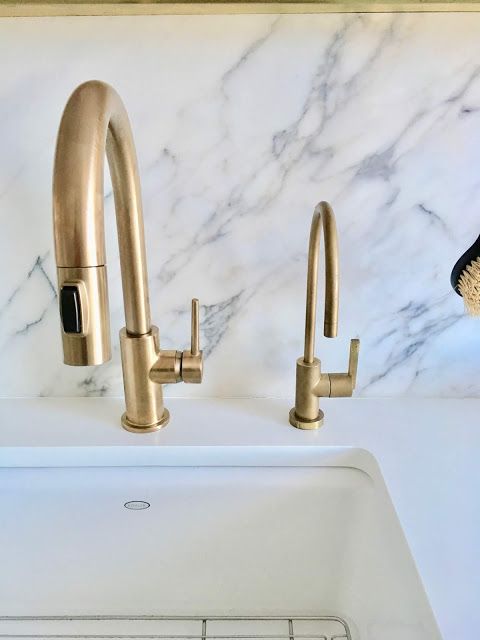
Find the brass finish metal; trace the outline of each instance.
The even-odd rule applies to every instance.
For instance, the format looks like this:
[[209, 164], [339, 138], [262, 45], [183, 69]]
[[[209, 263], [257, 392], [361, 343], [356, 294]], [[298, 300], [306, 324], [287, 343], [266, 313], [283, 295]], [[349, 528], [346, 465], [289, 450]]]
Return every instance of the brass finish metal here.
[[335, 217], [329, 204], [321, 202], [316, 209], [313, 216], [310, 233], [308, 259], [305, 334], [304, 361], [311, 364], [314, 359], [314, 351], [317, 299], [318, 283], [318, 267], [320, 242], [323, 222], [325, 253], [325, 293], [324, 316], [324, 336], [329, 337], [336, 337], [338, 325], [338, 300], [339, 294], [338, 247]]
[[182, 352], [174, 350], [167, 350], [159, 351], [159, 356], [153, 364], [150, 371], [150, 379], [155, 382], [161, 384], [175, 383], [181, 381], [188, 383], [201, 383], [203, 375], [203, 354], [200, 349], [199, 320], [199, 303], [198, 299], [192, 299], [191, 327], [191, 348]]
[[182, 381], [182, 376], [181, 372], [182, 366], [182, 352], [175, 350], [162, 350], [150, 369], [149, 376], [152, 381], [157, 384], [163, 384], [176, 383]]
[[316, 429], [323, 425], [324, 414], [319, 408], [319, 397], [342, 397], [351, 396], [356, 384], [360, 340], [351, 339], [348, 373], [321, 373], [321, 364], [319, 359], [315, 357], [315, 334], [318, 280], [318, 269], [321, 232], [323, 226], [325, 251], [325, 294], [324, 317], [324, 336], [336, 338], [338, 323], [339, 282], [338, 245], [335, 217], [332, 209], [328, 203], [322, 202], [316, 207], [312, 220], [309, 243], [304, 356], [298, 359], [296, 365], [296, 388], [295, 407], [290, 410], [289, 421], [293, 427], [307, 430]]
[[149, 375], [152, 367], [158, 358], [159, 348], [159, 333], [157, 327], [152, 326], [150, 333], [136, 336], [129, 335], [124, 327], [120, 332], [120, 341], [122, 364], [124, 374], [124, 384], [126, 411], [122, 418], [122, 425], [129, 430], [154, 430], [167, 424], [168, 416], [163, 407], [162, 386], [152, 381]]
[[199, 303], [198, 299], [192, 299], [191, 326], [191, 349], [183, 352], [182, 363], [182, 377], [185, 382], [194, 383], [200, 383], [202, 379], [203, 368], [202, 355], [199, 346], [200, 341], [199, 332]]
[[53, 176], [53, 208], [55, 235], [55, 253], [58, 267], [88, 267], [105, 265], [104, 211], [104, 158], [107, 153], [114, 193], [127, 332], [135, 334], [147, 333], [151, 326], [145, 251], [142, 206], [135, 149], [128, 116], [118, 94], [107, 84], [95, 80], [83, 84], [74, 91], [65, 108], [58, 133]]
[[199, 348], [199, 300], [192, 302], [192, 349], [184, 352], [160, 350], [157, 328], [151, 325], [140, 187], [133, 139], [126, 111], [117, 93], [107, 84], [92, 80], [77, 88], [68, 101], [60, 124], [55, 157], [53, 185], [53, 208], [55, 249], [59, 287], [65, 284], [75, 284], [79, 287], [83, 325], [81, 334], [62, 332], [65, 363], [75, 365], [98, 365], [110, 358], [110, 339], [104, 232], [103, 185], [105, 152], [108, 159], [114, 194], [121, 267], [126, 327], [120, 331], [120, 339], [126, 406], [121, 424], [130, 431], [152, 431], [167, 424], [169, 415], [163, 404], [162, 383], [182, 381], [200, 383], [202, 378], [202, 353]]
[[200, 352], [199, 346], [200, 342], [200, 334], [199, 311], [199, 300], [195, 298], [196, 299], [192, 299], [191, 316], [191, 349], [190, 351], [192, 356], [198, 356]]
[[16, 2], [11, 0], [0, 0], [0, 17], [84, 16], [137, 15], [198, 15], [221, 14], [305, 14], [328, 13], [373, 13], [398, 12], [480, 12], [480, 0], [467, 1], [463, 0], [440, 1], [436, 0], [330, 0], [325, 2], [321, 0], [232, 0], [228, 1], [182, 0], [178, 2], [165, 0], [134, 0], [126, 2], [115, 0], [20, 0]]

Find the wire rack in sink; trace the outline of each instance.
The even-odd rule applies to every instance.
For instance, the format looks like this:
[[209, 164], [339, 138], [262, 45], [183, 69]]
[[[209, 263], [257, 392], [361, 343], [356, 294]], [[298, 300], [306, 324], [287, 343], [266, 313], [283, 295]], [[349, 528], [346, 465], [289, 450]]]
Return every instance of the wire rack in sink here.
[[20, 617], [4, 616], [0, 618], [0, 638], [11, 640], [17, 639], [32, 640], [104, 640], [283, 640], [353, 640], [348, 625], [342, 618], [333, 616], [303, 617], [203, 617], [129, 616], [68, 616], [38, 617], [24, 616]]

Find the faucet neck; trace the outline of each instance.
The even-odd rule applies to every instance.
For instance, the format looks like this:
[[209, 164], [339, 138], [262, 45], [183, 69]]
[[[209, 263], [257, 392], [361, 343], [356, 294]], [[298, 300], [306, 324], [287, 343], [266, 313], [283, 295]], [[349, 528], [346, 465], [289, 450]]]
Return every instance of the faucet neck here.
[[336, 337], [338, 324], [339, 273], [338, 258], [338, 245], [335, 218], [333, 211], [329, 204], [325, 202], [320, 202], [315, 209], [312, 220], [310, 234], [308, 260], [307, 287], [305, 333], [304, 362], [310, 364], [314, 362], [316, 316], [318, 281], [318, 269], [321, 233], [323, 225], [325, 256], [325, 293], [324, 316], [324, 336], [329, 337]]
[[127, 114], [119, 95], [108, 85], [98, 81], [89, 81], [78, 87], [71, 96], [64, 111], [58, 134], [55, 158], [53, 184], [53, 207], [56, 262], [59, 269], [105, 267], [104, 206], [104, 158], [107, 154], [112, 182], [116, 213], [126, 325], [127, 333], [135, 335], [147, 334], [151, 328], [142, 208], [136, 156], [132, 134]]

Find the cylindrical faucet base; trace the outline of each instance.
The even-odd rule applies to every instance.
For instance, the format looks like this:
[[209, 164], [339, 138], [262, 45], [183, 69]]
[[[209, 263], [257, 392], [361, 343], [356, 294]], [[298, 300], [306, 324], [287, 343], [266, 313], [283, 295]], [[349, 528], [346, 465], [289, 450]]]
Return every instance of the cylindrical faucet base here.
[[322, 426], [324, 414], [319, 408], [319, 397], [313, 392], [321, 379], [321, 368], [320, 361], [315, 357], [312, 363], [306, 363], [302, 357], [297, 360], [296, 381], [296, 390], [295, 407], [290, 411], [289, 418], [290, 424], [297, 428], [308, 430], [316, 429]]
[[158, 360], [159, 346], [158, 328], [153, 325], [151, 330], [148, 334], [136, 335], [128, 334], [124, 327], [120, 332], [120, 340], [126, 407], [126, 411], [122, 418], [122, 424], [128, 431], [143, 432], [150, 432], [160, 429], [168, 423], [170, 413], [164, 408], [162, 386], [152, 381], [149, 375], [153, 365]]

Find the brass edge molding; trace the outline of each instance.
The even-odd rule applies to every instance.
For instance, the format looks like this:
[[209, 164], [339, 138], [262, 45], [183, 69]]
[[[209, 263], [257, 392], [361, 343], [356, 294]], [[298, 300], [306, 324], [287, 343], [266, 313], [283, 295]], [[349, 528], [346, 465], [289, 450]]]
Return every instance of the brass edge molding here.
[[0, 0], [0, 17], [96, 16], [170, 15], [209, 15], [262, 14], [306, 14], [329, 13], [384, 13], [409, 12], [480, 12], [480, 0], [473, 2], [465, 2], [454, 0], [450, 2], [389, 0], [385, 2], [349, 0], [340, 0], [336, 2], [322, 2], [321, 0], [290, 2], [275, 0], [264, 2], [249, 1], [213, 2], [204, 2], [200, 0], [193, 0], [185, 2], [165, 2], [161, 1], [141, 2], [111, 2], [103, 0], [96, 2], [64, 2], [57, 0], [15, 2], [6, 2]]

